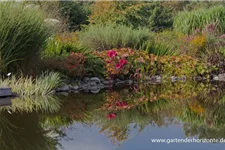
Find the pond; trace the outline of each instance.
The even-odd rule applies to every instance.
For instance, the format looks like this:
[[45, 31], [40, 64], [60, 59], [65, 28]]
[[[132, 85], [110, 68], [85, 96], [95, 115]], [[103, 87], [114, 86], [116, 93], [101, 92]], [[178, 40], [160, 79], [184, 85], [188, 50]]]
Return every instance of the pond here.
[[[61, 93], [61, 95], [45, 97], [35, 97], [17, 98], [9, 100], [0, 107], [0, 131], [1, 135], [0, 146], [0, 150], [52, 150], [56, 149], [77, 150], [134, 150], [140, 149], [144, 150], [155, 149], [209, 149], [224, 149], [225, 137], [225, 82], [220, 82], [212, 83], [184, 82], [170, 83], [155, 84], [147, 85], [140, 85], [108, 89], [96, 94], [86, 93]], [[223, 141], [215, 141], [207, 143], [203, 141], [211, 139]], [[154, 142], [157, 139], [166, 140], [164, 143]], [[197, 140], [188, 144], [188, 139]], [[184, 139], [179, 143], [178, 139]]]

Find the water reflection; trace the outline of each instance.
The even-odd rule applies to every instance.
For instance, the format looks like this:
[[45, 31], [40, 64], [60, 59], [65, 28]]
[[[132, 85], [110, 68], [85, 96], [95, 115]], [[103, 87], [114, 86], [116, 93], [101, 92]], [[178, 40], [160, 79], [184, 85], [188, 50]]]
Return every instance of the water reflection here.
[[99, 132], [109, 138], [112, 143], [121, 144], [132, 137], [134, 132], [144, 133], [146, 128], [155, 126], [156, 128], [167, 127], [176, 124], [183, 124], [184, 135], [188, 137], [197, 136], [200, 138], [225, 138], [225, 107], [225, 83], [216, 83], [212, 84], [206, 83], [167, 83], [155, 85], [141, 85], [113, 90], [113, 89], [96, 94], [72, 94], [68, 96], [50, 97], [36, 97], [16, 98], [11, 100], [11, 106], [0, 106], [0, 131], [2, 139], [0, 141], [0, 149], [3, 150], [45, 150], [58, 149], [61, 145], [62, 139], [70, 139], [67, 135], [70, 128], [77, 124], [83, 126], [92, 128], [93, 126], [97, 127]]

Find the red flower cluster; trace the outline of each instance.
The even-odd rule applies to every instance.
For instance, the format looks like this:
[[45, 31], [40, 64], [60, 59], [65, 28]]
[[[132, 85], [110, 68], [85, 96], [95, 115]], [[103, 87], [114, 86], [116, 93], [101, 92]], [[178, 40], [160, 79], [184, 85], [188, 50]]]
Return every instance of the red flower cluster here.
[[116, 106], [122, 108], [127, 108], [128, 106], [127, 102], [116, 102]]
[[108, 114], [107, 114], [106, 118], [107, 116], [107, 119], [114, 119], [116, 117], [116, 113], [112, 113], [112, 112]]
[[[114, 50], [109, 50], [107, 53], [108, 57], [110, 57], [111, 58], [108, 62], [107, 60], [107, 63], [111, 63], [112, 62], [112, 57], [113, 58], [117, 56], [117, 52]], [[125, 59], [121, 59], [117, 65], [116, 63], [116, 69], [120, 69], [121, 68], [125, 65], [127, 64], [127, 60]]]
[[107, 53], [107, 54], [110, 58], [114, 58], [113, 57], [117, 56], [117, 52], [114, 50], [109, 50]]
[[123, 66], [127, 64], [127, 60], [125, 59], [121, 59], [117, 65], [116, 63], [116, 68], [119, 69], [123, 67]]

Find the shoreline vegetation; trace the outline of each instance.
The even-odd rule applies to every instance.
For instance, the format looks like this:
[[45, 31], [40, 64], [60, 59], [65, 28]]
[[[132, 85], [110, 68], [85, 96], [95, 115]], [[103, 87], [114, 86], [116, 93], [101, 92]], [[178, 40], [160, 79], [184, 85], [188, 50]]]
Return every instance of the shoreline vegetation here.
[[[33, 96], [48, 95], [55, 92], [72, 90], [77, 91], [84, 90], [96, 93], [101, 89], [114, 86], [148, 83], [160, 83], [164, 81], [180, 81], [184, 82], [191, 79], [202, 82], [215, 80], [218, 81], [225, 81], [225, 32], [224, 28], [225, 2], [122, 2], [113, 1], [109, 2], [10, 2], [0, 3], [0, 70], [1, 74], [0, 87], [10, 86], [12, 91], [21, 96]], [[5, 76], [9, 72], [13, 75], [9, 77]]]

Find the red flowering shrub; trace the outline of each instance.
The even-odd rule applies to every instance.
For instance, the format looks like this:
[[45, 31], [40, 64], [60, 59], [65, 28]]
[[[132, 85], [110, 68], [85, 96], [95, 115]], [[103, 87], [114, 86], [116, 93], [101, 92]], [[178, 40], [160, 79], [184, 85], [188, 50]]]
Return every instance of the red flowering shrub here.
[[112, 113], [112, 112], [108, 114], [107, 114], [106, 118], [107, 116], [107, 119], [112, 119], [116, 118], [116, 113]]
[[86, 59], [84, 55], [80, 53], [76, 53], [72, 52], [69, 56], [68, 55], [64, 63], [65, 68], [69, 73], [73, 75], [80, 76], [85, 75], [85, 65], [84, 67], [85, 61]]
[[122, 48], [120, 49], [115, 49], [106, 51], [98, 52], [97, 55], [102, 58], [105, 62], [106, 70], [107, 70], [107, 74], [108, 76], [113, 75], [124, 75], [131, 74], [135, 71], [133, 66], [134, 64], [134, 59], [138, 58], [138, 55], [143, 54], [145, 54], [145, 52], [141, 51], [136, 51], [132, 49], [128, 48]]
[[158, 72], [160, 72], [162, 76], [166, 76], [169, 77], [173, 75], [176, 76], [195, 76], [199, 74], [203, 74], [208, 72], [209, 70], [205, 64], [199, 61], [199, 60], [187, 55], [177, 56], [168, 56], [166, 55], [162, 56], [158, 56], [151, 54], [146, 53], [148, 52], [143, 51], [139, 51], [128, 48], [123, 48], [119, 49], [115, 49], [106, 51], [98, 52], [97, 55], [102, 58], [105, 62], [105, 66], [107, 71], [107, 75], [109, 76], [114, 75], [128, 75], [131, 77], [137, 78], [141, 78], [146, 76], [150, 76], [154, 75]]

